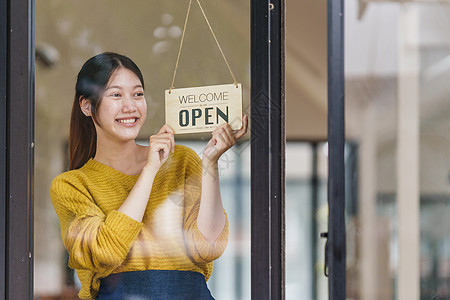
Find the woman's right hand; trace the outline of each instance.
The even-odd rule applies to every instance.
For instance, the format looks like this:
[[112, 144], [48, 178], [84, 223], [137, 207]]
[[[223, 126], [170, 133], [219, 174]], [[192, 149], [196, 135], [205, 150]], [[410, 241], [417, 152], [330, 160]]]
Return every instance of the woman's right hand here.
[[150, 136], [148, 153], [146, 167], [153, 169], [156, 173], [162, 165], [168, 158], [170, 152], [174, 153], [175, 146], [174, 135], [174, 131], [171, 127], [166, 124], [159, 130], [157, 134]]

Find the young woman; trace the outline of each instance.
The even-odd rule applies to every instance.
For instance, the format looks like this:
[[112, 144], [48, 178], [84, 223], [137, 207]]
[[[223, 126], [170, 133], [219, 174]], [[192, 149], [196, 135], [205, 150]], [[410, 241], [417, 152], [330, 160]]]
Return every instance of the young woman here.
[[220, 125], [213, 133], [200, 159], [194, 151], [184, 146], [175, 145], [173, 130], [165, 124], [157, 134], [150, 137], [148, 147], [137, 145], [135, 140], [146, 118], [146, 102], [144, 96], [144, 81], [138, 66], [127, 57], [113, 53], [103, 53], [88, 60], [83, 66], [78, 75], [70, 125], [70, 170], [53, 179], [50, 192], [52, 201], [60, 221], [62, 238], [69, 255], [69, 266], [75, 269], [82, 285], [79, 295], [81, 299], [127, 299], [133, 297], [140, 299], [213, 299], [205, 283], [211, 274], [213, 261], [223, 253], [228, 239], [228, 222], [221, 201], [217, 163], [221, 155], [236, 143], [247, 131], [248, 118], [244, 116], [242, 129], [234, 133], [228, 124]]

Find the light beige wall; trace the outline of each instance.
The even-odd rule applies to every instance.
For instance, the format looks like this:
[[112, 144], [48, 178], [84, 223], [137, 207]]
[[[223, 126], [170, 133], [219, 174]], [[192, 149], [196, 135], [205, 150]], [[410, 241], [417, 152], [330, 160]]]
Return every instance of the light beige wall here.
[[327, 51], [326, 32], [327, 28], [326, 7], [326, 1], [303, 0], [303, 1], [289, 0], [285, 2], [287, 7], [286, 16], [286, 133], [288, 140], [325, 140], [327, 136]]

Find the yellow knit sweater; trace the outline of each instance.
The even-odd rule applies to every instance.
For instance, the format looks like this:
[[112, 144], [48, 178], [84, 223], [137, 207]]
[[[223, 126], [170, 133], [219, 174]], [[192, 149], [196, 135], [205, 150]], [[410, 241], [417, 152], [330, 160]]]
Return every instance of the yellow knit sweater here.
[[218, 258], [224, 251], [228, 240], [228, 219], [222, 233], [213, 245], [207, 242], [199, 230], [196, 222], [199, 208], [201, 193], [202, 163], [195, 151], [183, 146], [176, 146], [175, 151], [162, 166], [156, 175], [142, 224], [124, 214], [117, 211], [133, 187], [139, 176], [127, 175], [91, 159], [82, 168], [61, 174], [53, 180], [50, 191], [52, 202], [60, 221], [62, 239], [69, 254], [69, 266], [76, 270], [82, 285], [79, 295], [83, 300], [95, 298], [100, 286], [100, 279], [114, 273], [141, 270], [181, 270], [201, 272], [208, 280], [212, 272], [212, 261]]

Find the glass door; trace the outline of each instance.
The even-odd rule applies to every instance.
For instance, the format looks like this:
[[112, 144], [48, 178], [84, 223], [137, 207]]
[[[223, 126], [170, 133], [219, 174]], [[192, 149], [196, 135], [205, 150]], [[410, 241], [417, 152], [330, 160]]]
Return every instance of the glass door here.
[[[1, 152], [5, 183], [0, 219], [5, 225], [5, 235], [0, 235], [6, 265], [1, 268], [5, 285], [0, 286], [5, 298], [24, 298], [42, 297], [47, 293], [69, 296], [76, 292], [77, 278], [65, 267], [64, 252], [58, 239], [58, 225], [50, 207], [46, 190], [52, 177], [65, 169], [67, 107], [65, 99], [72, 98], [74, 71], [89, 57], [102, 51], [132, 52], [133, 57], [145, 68], [150, 90], [160, 89], [168, 84], [172, 65], [161, 58], [168, 53], [173, 53], [175, 41], [179, 37], [184, 8], [166, 3], [155, 6], [138, 1], [125, 5], [118, 2], [59, 2], [9, 1], [0, 18], [2, 28], [2, 58], [6, 63], [2, 65], [2, 96], [6, 96], [6, 102], [1, 102], [7, 117], [2, 125], [1, 146], [7, 148], [6, 152]], [[207, 10], [215, 16], [220, 36], [224, 36], [223, 44], [229, 45], [228, 52], [237, 55], [235, 66], [242, 81], [246, 83], [244, 110], [251, 114], [253, 127], [251, 131], [252, 167], [246, 169], [245, 163], [250, 164], [246, 141], [236, 147], [229, 161], [222, 162], [225, 166], [234, 160], [241, 165], [226, 184], [242, 187], [224, 188], [224, 194], [233, 195], [242, 202], [229, 202], [229, 210], [236, 213], [229, 218], [236, 222], [234, 232], [235, 244], [230, 246], [233, 265], [225, 264], [217, 276], [225, 278], [237, 273], [239, 281], [224, 285], [212, 284], [224, 298], [234, 297], [248, 299], [250, 292], [255, 299], [267, 298], [280, 299], [284, 297], [283, 225], [284, 173], [284, 122], [283, 73], [284, 1], [251, 1], [251, 27], [249, 18], [250, 2], [233, 1], [226, 4], [211, 3]], [[228, 80], [215, 70], [220, 66], [204, 44], [193, 40], [201, 37], [193, 35], [191, 49], [185, 57], [183, 84], [193, 84], [204, 81]], [[161, 120], [159, 94], [150, 92], [150, 112], [155, 120]], [[249, 247], [248, 224], [252, 222], [252, 267], [252, 284], [250, 289]], [[254, 189], [252, 204], [245, 204], [249, 196], [249, 176], [254, 186], [261, 187], [261, 192]], [[53, 278], [50, 285], [45, 288], [41, 278]], [[252, 211], [253, 221], [247, 222], [246, 205], [247, 212]], [[155, 128], [149, 125], [145, 129], [148, 136]], [[202, 58], [201, 64], [194, 61], [193, 56]], [[266, 216], [270, 222], [266, 223], [260, 216]], [[35, 66], [37, 84], [34, 90]], [[269, 174], [271, 185], [266, 185]], [[248, 52], [250, 40], [253, 48]], [[206, 139], [199, 137], [199, 144]], [[194, 26], [193, 32], [200, 30]]]

